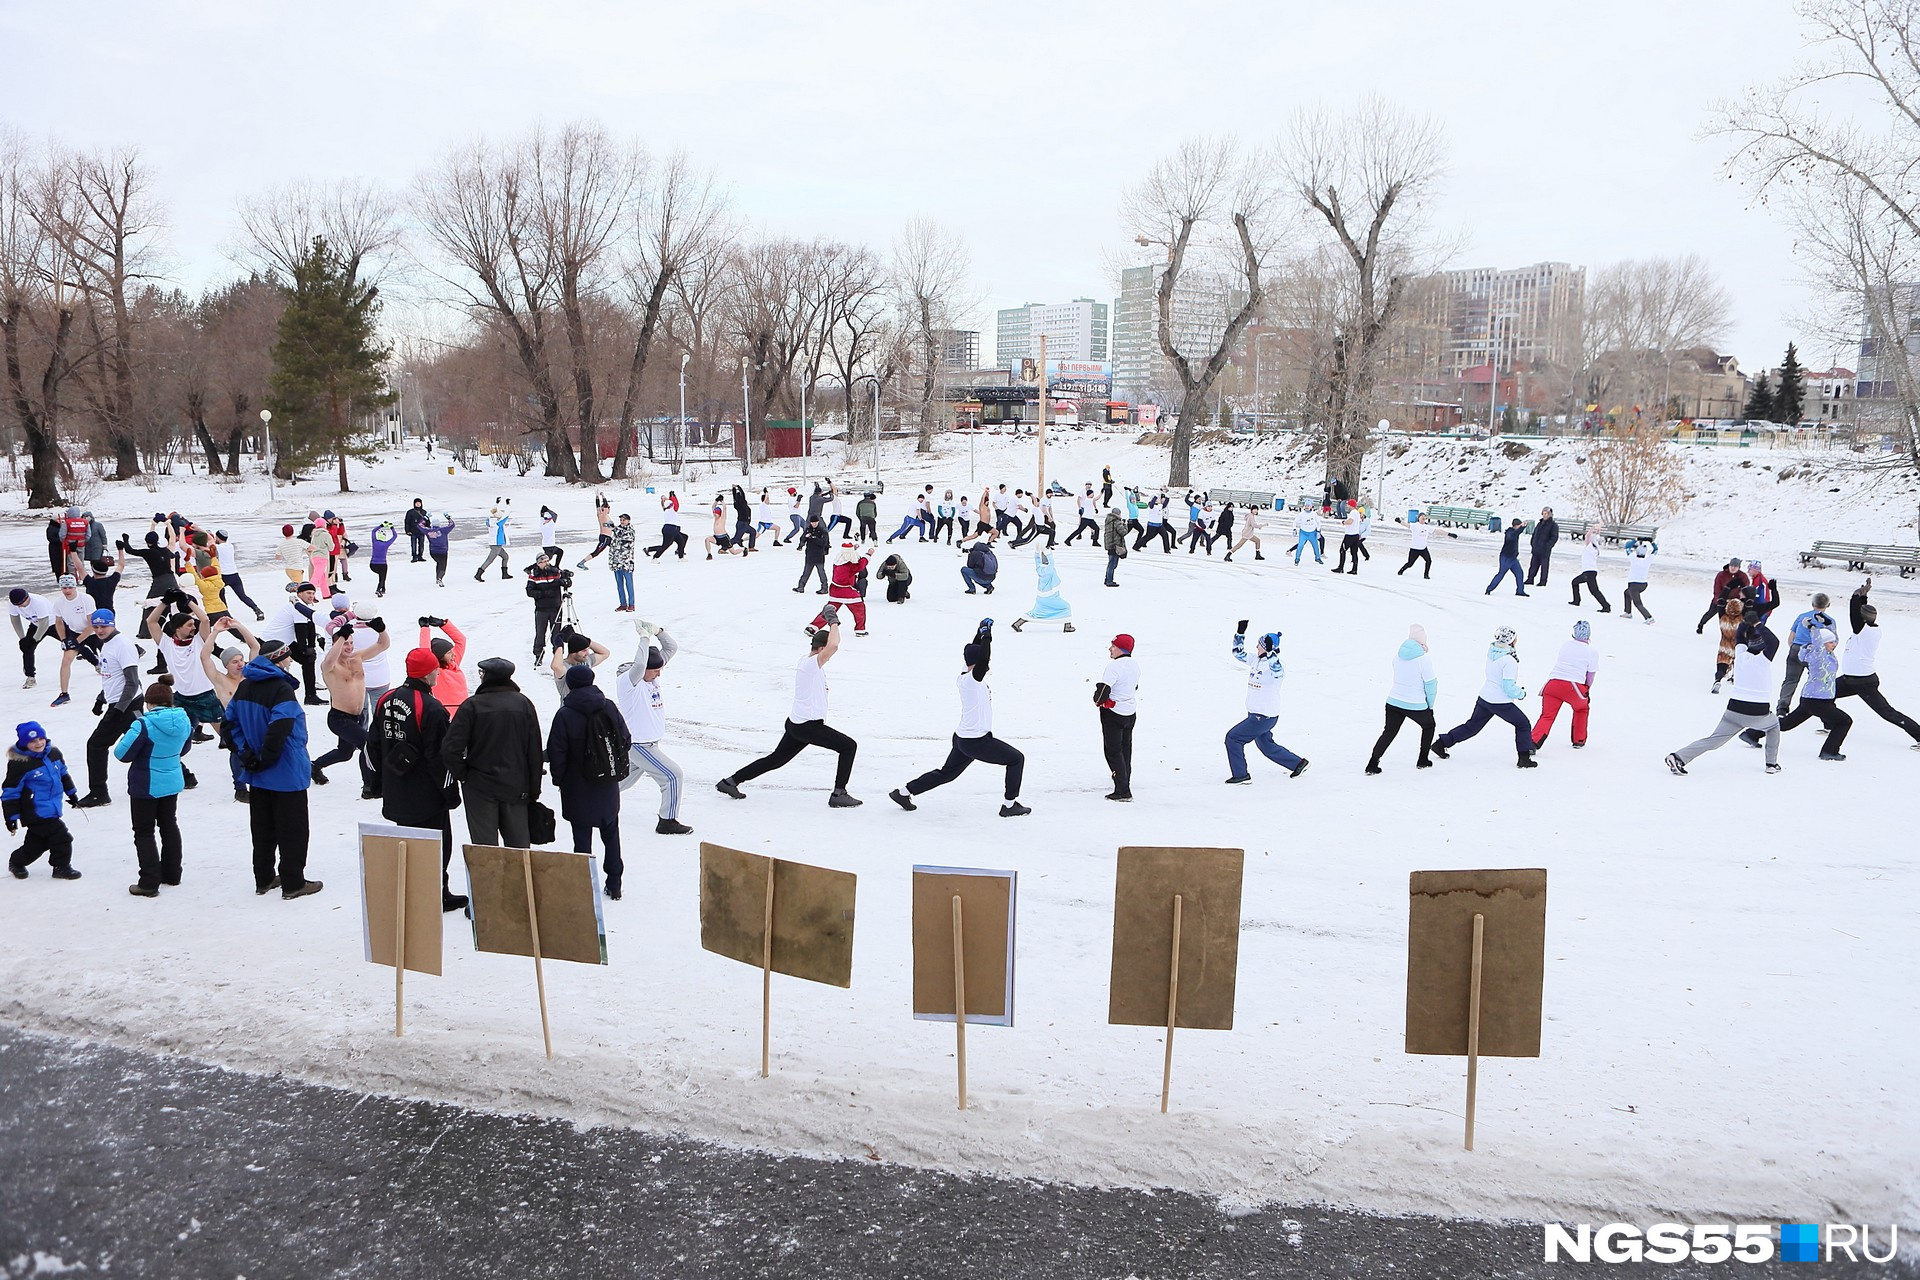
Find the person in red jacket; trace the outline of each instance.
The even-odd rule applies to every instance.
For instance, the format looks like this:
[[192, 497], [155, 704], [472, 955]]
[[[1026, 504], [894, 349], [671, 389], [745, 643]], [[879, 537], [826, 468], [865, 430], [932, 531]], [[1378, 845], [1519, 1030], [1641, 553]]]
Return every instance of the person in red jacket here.
[[[440, 667], [433, 694], [451, 714], [466, 700], [469, 691], [468, 682], [462, 666], [467, 646], [466, 638], [459, 628], [445, 617], [423, 616], [419, 618], [420, 629], [417, 648], [429, 650], [439, 661]], [[435, 628], [445, 633], [439, 637], [430, 634]]]
[[[864, 547], [853, 541], [845, 541], [836, 554], [830, 578], [828, 603], [850, 612], [854, 618], [856, 636], [867, 636], [867, 613], [863, 590], [867, 567], [872, 549], [871, 545]], [[827, 623], [824, 609], [806, 629], [809, 635]]]

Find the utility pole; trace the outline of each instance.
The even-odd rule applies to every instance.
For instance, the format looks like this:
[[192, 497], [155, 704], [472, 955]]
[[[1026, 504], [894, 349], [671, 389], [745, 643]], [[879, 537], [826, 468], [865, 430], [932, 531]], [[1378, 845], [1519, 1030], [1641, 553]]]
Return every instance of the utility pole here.
[[1048, 382], [1046, 368], [1046, 335], [1044, 331], [1039, 335], [1039, 411], [1037, 460], [1038, 490], [1043, 497], [1046, 489], [1045, 469], [1046, 431], [1048, 416]]
[[745, 355], [741, 359], [741, 368], [743, 403], [743, 438], [744, 470], [747, 481], [751, 484], [751, 414], [748, 377], [749, 359]]

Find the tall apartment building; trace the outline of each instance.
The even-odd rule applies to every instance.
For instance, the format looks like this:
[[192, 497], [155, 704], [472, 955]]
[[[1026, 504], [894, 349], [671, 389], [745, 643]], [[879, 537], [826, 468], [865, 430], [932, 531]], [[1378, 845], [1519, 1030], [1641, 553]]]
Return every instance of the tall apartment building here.
[[1894, 282], [1881, 287], [1865, 298], [1855, 390], [1857, 411], [1862, 422], [1876, 424], [1904, 415], [1904, 402], [1914, 396], [1920, 379], [1920, 305], [1920, 282]]
[[1109, 358], [1109, 307], [1082, 297], [1066, 304], [1027, 304], [1021, 307], [1000, 310], [997, 314], [996, 367], [1014, 369], [1021, 360], [1038, 357], [1038, 336], [1045, 334], [1049, 359], [1105, 361]]
[[1491, 363], [1503, 372], [1541, 368], [1572, 369], [1579, 363], [1584, 311], [1585, 269], [1564, 263], [1544, 262], [1507, 270], [1488, 267], [1442, 272], [1423, 280], [1410, 297], [1409, 321], [1432, 332], [1437, 340], [1425, 346], [1429, 375], [1457, 378], [1468, 369]]
[[[1160, 350], [1158, 336], [1158, 287], [1165, 264], [1124, 268], [1121, 274], [1121, 293], [1114, 303], [1113, 350], [1114, 397], [1129, 401], [1166, 403], [1177, 396], [1181, 382]], [[1209, 356], [1224, 334], [1233, 310], [1244, 303], [1245, 294], [1218, 277], [1188, 270], [1175, 285], [1172, 313], [1174, 349], [1191, 358]]]

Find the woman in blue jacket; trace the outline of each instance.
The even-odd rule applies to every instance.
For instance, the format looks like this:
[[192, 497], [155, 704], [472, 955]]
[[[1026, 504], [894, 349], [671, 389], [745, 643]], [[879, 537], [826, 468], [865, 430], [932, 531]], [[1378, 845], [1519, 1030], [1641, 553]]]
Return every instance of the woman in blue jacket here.
[[131, 820], [138, 864], [138, 882], [128, 888], [131, 895], [149, 898], [157, 897], [160, 885], [179, 886], [182, 868], [182, 841], [176, 813], [179, 793], [185, 788], [182, 756], [191, 742], [192, 724], [186, 711], [174, 705], [173, 690], [169, 684], [153, 683], [145, 692], [147, 711], [132, 723], [112, 748], [115, 757], [130, 764], [127, 789], [131, 805]]

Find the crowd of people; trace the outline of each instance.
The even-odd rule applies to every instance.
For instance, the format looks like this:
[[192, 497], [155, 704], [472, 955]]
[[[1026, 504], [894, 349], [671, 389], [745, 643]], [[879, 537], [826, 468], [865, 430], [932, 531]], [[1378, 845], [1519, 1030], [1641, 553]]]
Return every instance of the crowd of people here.
[[[250, 595], [232, 537], [178, 512], [156, 512], [137, 542], [76, 508], [48, 521], [49, 593], [18, 585], [8, 595], [26, 689], [38, 686], [37, 651], [50, 639], [61, 653], [55, 709], [71, 703], [75, 661], [99, 673], [81, 787], [43, 722], [20, 722], [8, 752], [3, 798], [8, 831], [26, 830], [8, 865], [17, 879], [44, 856], [57, 879], [79, 878], [64, 810], [114, 804], [112, 759], [121, 762], [137, 870], [131, 894], [150, 898], [182, 879], [179, 795], [197, 787], [193, 749], [224, 751], [233, 800], [248, 805], [255, 892], [295, 900], [324, 888], [307, 874], [310, 791], [352, 763], [362, 795], [388, 821], [441, 833], [445, 910], [467, 905], [448, 877], [457, 809], [473, 842], [521, 847], [553, 841], [564, 818], [575, 851], [600, 853], [608, 897], [621, 897], [621, 798], [644, 777], [659, 789], [656, 834], [680, 836], [688, 776], [669, 754], [661, 676], [679, 649], [666, 627], [636, 616], [634, 519], [597, 495], [594, 539], [569, 568], [557, 511], [540, 506], [533, 560], [518, 570], [532, 614], [532, 668], [492, 655], [467, 668], [467, 636], [451, 617], [422, 612], [409, 646], [377, 608], [355, 607], [357, 541], [331, 510], [283, 526], [272, 556], [286, 583]], [[962, 557], [955, 586], [967, 594], [994, 594], [1001, 546], [1034, 549], [1036, 599], [1011, 625], [1074, 627], [1054, 557], [1083, 537], [1106, 554], [1106, 587], [1128, 555], [1262, 551], [1273, 510], [1187, 493], [1185, 536], [1176, 536], [1169, 494], [1117, 486], [1109, 470], [1076, 493], [1056, 483], [1037, 493], [990, 484], [977, 497], [919, 488], [898, 526], [881, 541], [875, 490], [848, 502], [834, 481], [715, 495], [707, 559], [789, 546], [801, 554], [795, 593], [826, 595], [795, 667], [792, 703], [773, 750], [715, 781], [718, 792], [742, 801], [744, 785], [818, 746], [838, 758], [827, 805], [851, 809], [857, 742], [829, 724], [827, 665], [840, 650], [843, 615], [866, 637], [870, 564], [890, 604], [906, 604], [917, 581], [897, 543], [937, 544]], [[1820, 593], [1779, 637], [1769, 626], [1783, 593], [1757, 562], [1729, 560], [1695, 629], [1717, 626], [1713, 692], [1731, 680], [1731, 699], [1713, 732], [1665, 757], [1674, 774], [1736, 738], [1763, 753], [1766, 770], [1777, 773], [1780, 735], [1817, 719], [1823, 760], [1839, 762], [1854, 721], [1841, 704], [1853, 697], [1920, 745], [1920, 726], [1884, 698], [1877, 669], [1880, 633], [1870, 577], [1851, 594], [1844, 629]], [[1515, 628], [1496, 629], [1470, 715], [1439, 732], [1439, 687], [1425, 629], [1415, 624], [1392, 656], [1382, 730], [1363, 768], [1375, 776], [1406, 721], [1419, 729], [1416, 768], [1431, 768], [1498, 719], [1512, 729], [1517, 767], [1531, 768], [1565, 709], [1573, 748], [1585, 747], [1599, 659], [1584, 617], [1561, 642], [1530, 717]], [[995, 622], [987, 617], [960, 646], [959, 714], [945, 762], [888, 791], [904, 811], [978, 762], [1004, 769], [1001, 817], [1024, 817], [1025, 753], [994, 734], [990, 672]], [[1249, 784], [1248, 745], [1297, 779], [1310, 762], [1275, 739], [1282, 712], [1282, 633], [1238, 622], [1227, 651], [1248, 673], [1244, 716], [1223, 735], [1229, 784]], [[1113, 802], [1133, 799], [1133, 740], [1141, 672], [1132, 635], [1113, 635], [1094, 693]], [[1332, 572], [1354, 575], [1368, 559], [1374, 511], [1328, 482], [1321, 503], [1292, 512], [1293, 560], [1326, 564], [1326, 535], [1340, 536]], [[457, 521], [420, 500], [368, 529], [365, 568], [382, 599], [400, 540], [443, 588]], [[1503, 527], [1490, 594], [1512, 576], [1516, 596], [1548, 584], [1559, 527], [1551, 511]], [[573, 596], [577, 578], [606, 562], [616, 614], [635, 615], [632, 658], [609, 669], [612, 650], [583, 632]], [[496, 498], [482, 524], [474, 579], [514, 579], [512, 501]], [[1622, 616], [1653, 623], [1644, 600], [1657, 543], [1628, 540]], [[687, 556], [678, 491], [658, 493], [660, 539], [645, 554]], [[1585, 531], [1571, 605], [1586, 591], [1604, 615], [1598, 530]], [[1405, 564], [1431, 578], [1430, 524], [1413, 512]], [[561, 706], [545, 723], [520, 682], [552, 679]], [[142, 562], [148, 582], [119, 599], [129, 559]], [[326, 744], [310, 736], [309, 709], [322, 707]]]

